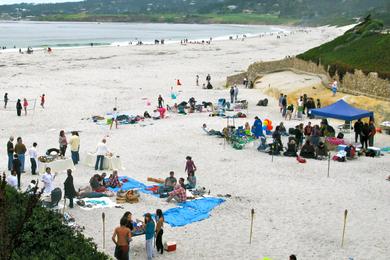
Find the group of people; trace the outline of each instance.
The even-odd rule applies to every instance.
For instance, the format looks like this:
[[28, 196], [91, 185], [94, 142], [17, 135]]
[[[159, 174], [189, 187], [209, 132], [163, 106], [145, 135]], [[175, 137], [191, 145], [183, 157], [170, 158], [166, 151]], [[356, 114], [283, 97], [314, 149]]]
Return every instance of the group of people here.
[[[310, 113], [310, 109], [321, 108], [321, 102], [318, 98], [315, 102], [312, 97], [308, 97], [307, 94], [303, 94], [305, 95], [299, 97], [297, 101], [296, 106], [295, 113], [296, 111], [296, 116], [298, 119], [302, 119], [304, 114], [305, 116], [311, 117]], [[294, 104], [292, 103], [288, 104], [288, 102], [287, 95], [281, 93], [279, 97], [279, 102], [280, 112], [285, 120], [291, 120], [294, 113]]]
[[[28, 106], [29, 108], [29, 103], [27, 99], [25, 98], [22, 100], [18, 98], [16, 102], [16, 110], [17, 116], [21, 116], [22, 115], [22, 111], [24, 111], [24, 115], [27, 116]], [[10, 100], [9, 95], [7, 92], [4, 95], [3, 100], [4, 106], [3, 104], [4, 109], [7, 109], [8, 104]], [[42, 94], [40, 98], [40, 104], [42, 108], [44, 108], [45, 102], [45, 94]]]
[[190, 156], [186, 156], [186, 162], [185, 171], [187, 174], [187, 184], [184, 178], [179, 178], [178, 182], [176, 178], [173, 171], [170, 172], [169, 177], [166, 178], [163, 185], [159, 187], [160, 188], [155, 192], [159, 194], [161, 198], [167, 198], [167, 203], [173, 200], [179, 203], [185, 202], [187, 199], [186, 189], [191, 190], [196, 188], [196, 178], [195, 173], [197, 169], [194, 162]]
[[354, 123], [355, 143], [361, 142], [362, 148], [367, 149], [369, 145], [370, 146], [374, 146], [374, 137], [376, 133], [376, 128], [373, 120], [371, 118], [369, 122], [370, 123], [363, 123], [361, 119], [359, 119]]
[[229, 93], [230, 93], [230, 98], [231, 104], [236, 103], [238, 101], [238, 97], [239, 89], [237, 85], [233, 85], [235, 86], [231, 86]]
[[[161, 209], [157, 209], [155, 213], [155, 217], [153, 220], [152, 214], [148, 213], [144, 214], [144, 221], [143, 221], [136, 222], [132, 220], [132, 213], [128, 211], [124, 213], [124, 214], [120, 220], [119, 226], [115, 228], [112, 236], [112, 240], [115, 245], [115, 250], [114, 255], [116, 259], [121, 260], [128, 260], [130, 251], [130, 244], [137, 228], [140, 228], [144, 231], [145, 237], [145, 244], [147, 259], [152, 260], [154, 256], [153, 242], [155, 237], [155, 245], [158, 253], [163, 254], [164, 248], [162, 240], [164, 224], [164, 217], [163, 213]], [[141, 227], [137, 227], [139, 222], [141, 223]]]

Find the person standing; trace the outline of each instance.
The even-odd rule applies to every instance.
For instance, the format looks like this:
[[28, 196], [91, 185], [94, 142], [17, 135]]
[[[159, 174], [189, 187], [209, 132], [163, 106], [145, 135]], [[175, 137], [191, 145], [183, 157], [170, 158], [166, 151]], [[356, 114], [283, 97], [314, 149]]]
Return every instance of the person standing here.
[[75, 165], [78, 164], [79, 160], [79, 155], [80, 139], [77, 132], [73, 130], [72, 135], [69, 141], [71, 152], [71, 156], [72, 160]]
[[238, 100], [238, 96], [239, 90], [237, 85], [235, 85], [234, 88], [234, 98], [236, 104]]
[[163, 231], [164, 217], [161, 209], [157, 209], [156, 212], [156, 245], [157, 251], [163, 254], [164, 249], [163, 246], [162, 238], [163, 234]]
[[28, 103], [27, 99], [25, 97], [23, 100], [23, 108], [25, 112], [25, 116], [27, 116], [27, 108], [29, 104]]
[[25, 154], [27, 150], [25, 145], [23, 144], [22, 139], [23, 138], [19, 137], [17, 138], [17, 142], [15, 146], [14, 151], [18, 156], [18, 158], [20, 162], [20, 171], [24, 173], [25, 172], [24, 168], [25, 162]]
[[368, 124], [369, 123], [365, 123], [362, 127], [361, 136], [361, 141], [362, 147], [363, 149], [367, 149], [368, 145], [368, 141], [370, 133], [370, 128]]
[[73, 170], [69, 169], [67, 171], [67, 177], [64, 183], [64, 197], [69, 199], [69, 207], [72, 208], [73, 208], [73, 199], [76, 197], [77, 193], [75, 189], [73, 181], [72, 171]]
[[115, 228], [114, 232], [112, 236], [112, 241], [114, 242], [115, 246], [115, 250], [114, 255], [116, 259], [121, 260], [128, 260], [129, 258], [129, 250], [130, 252], [129, 244], [131, 241], [131, 233], [130, 228], [126, 227], [127, 221], [125, 218], [121, 218], [120, 221], [120, 226]]
[[104, 155], [105, 156], [108, 152], [109, 154], [109, 150], [106, 144], [106, 139], [103, 139], [97, 146], [96, 153], [97, 157], [95, 165], [95, 170], [99, 170], [97, 169], [103, 170]]
[[53, 185], [53, 182], [56, 176], [51, 173], [51, 168], [46, 166], [45, 173], [42, 177], [42, 181], [44, 184], [44, 193], [49, 193], [49, 195], [54, 188]]
[[209, 73], [206, 77], [206, 82], [209, 83], [210, 83], [211, 79], [211, 77]]
[[195, 172], [197, 169], [193, 161], [191, 156], [187, 156], [186, 158], [186, 162], [185, 171], [188, 175], [189, 172]]
[[355, 143], [357, 143], [359, 139], [360, 141], [362, 128], [363, 126], [363, 121], [362, 123], [361, 119], [359, 119], [355, 122], [354, 126], [355, 138]]
[[287, 109], [287, 95], [284, 95], [282, 98], [281, 102], [282, 116], [282, 117], [286, 117]]
[[332, 89], [333, 96], [337, 96], [336, 95], [338, 88], [338, 83], [336, 79], [335, 79], [331, 86], [331, 91]]
[[303, 107], [303, 98], [302, 96], [298, 99], [297, 106], [297, 117], [300, 119], [302, 119]]
[[114, 123], [115, 123], [115, 128], [118, 129], [118, 112], [116, 107], [113, 108], [113, 109], [111, 121], [110, 126], [110, 130], [111, 130]]
[[283, 109], [283, 107], [282, 103], [284, 96], [282, 92], [279, 97], [278, 102], [280, 109], [280, 113], [282, 113]]
[[230, 93], [230, 100], [232, 105], [234, 102], [234, 91], [235, 93], [234, 88], [235, 87], [231, 86]]
[[59, 142], [60, 156], [65, 156], [68, 142], [67, 141], [66, 137], [65, 132], [64, 130], [61, 130], [59, 136]]
[[158, 108], [162, 108], [163, 106], [164, 100], [160, 94], [158, 97]]
[[13, 167], [12, 172], [15, 172], [17, 177], [17, 186], [19, 190], [21, 186], [21, 163], [19, 159], [18, 154], [14, 154], [14, 158], [12, 163]]
[[17, 116], [21, 116], [22, 106], [21, 101], [22, 100], [18, 99], [16, 105]]
[[196, 86], [199, 86], [199, 75], [196, 75]]
[[150, 213], [146, 213], [145, 216], [145, 220], [144, 224], [145, 226], [145, 230], [146, 246], [147, 260], [152, 260], [153, 256], [154, 258], [153, 249], [153, 245], [155, 229], [155, 224], [152, 218]]
[[31, 165], [31, 173], [32, 175], [36, 175], [37, 163], [38, 154], [37, 151], [37, 144], [35, 141], [32, 146], [29, 150], [30, 161]]
[[10, 136], [8, 143], [7, 141], [7, 146], [8, 162], [8, 170], [11, 171], [13, 167], [12, 168], [12, 163], [14, 151], [14, 144], [13, 146], [14, 137], [12, 136]]
[[41, 99], [41, 100], [40, 104], [42, 108], [44, 108], [45, 102], [45, 94], [42, 94]]
[[4, 96], [4, 109], [8, 108], [7, 107], [8, 101], [9, 101], [8, 94], [9, 93], [5, 93]]
[[374, 146], [374, 137], [376, 133], [376, 128], [374, 122], [375, 121], [370, 120], [369, 125], [369, 133], [368, 140], [369, 146]]

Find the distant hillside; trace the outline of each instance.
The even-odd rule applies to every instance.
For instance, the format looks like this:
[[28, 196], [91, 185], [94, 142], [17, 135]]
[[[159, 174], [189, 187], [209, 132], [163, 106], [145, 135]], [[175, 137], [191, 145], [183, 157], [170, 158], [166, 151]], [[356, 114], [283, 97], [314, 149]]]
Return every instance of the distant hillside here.
[[348, 31], [343, 35], [331, 41], [297, 56], [299, 58], [305, 60], [309, 60], [323, 65], [330, 68], [329, 71], [332, 76], [337, 72], [341, 79], [342, 79], [346, 72], [352, 72], [356, 69], [359, 69], [366, 73], [373, 72], [378, 72], [379, 77], [386, 79], [390, 79], [390, 34], [386, 34], [382, 33], [383, 26], [382, 22], [367, 17], [365, 21]]
[[281, 0], [87, 0], [78, 2], [50, 4], [26, 4], [0, 5], [0, 18], [48, 20], [115, 21], [136, 21], [179, 22], [206, 22], [227, 23], [231, 22], [246, 23], [265, 23], [270, 22], [270, 18], [275, 23], [281, 23], [276, 20], [280, 18], [282, 23], [296, 21], [302, 24], [342, 24], [351, 23], [357, 17], [364, 17], [369, 12], [385, 18], [385, 23], [390, 22], [390, 0], [384, 0]]

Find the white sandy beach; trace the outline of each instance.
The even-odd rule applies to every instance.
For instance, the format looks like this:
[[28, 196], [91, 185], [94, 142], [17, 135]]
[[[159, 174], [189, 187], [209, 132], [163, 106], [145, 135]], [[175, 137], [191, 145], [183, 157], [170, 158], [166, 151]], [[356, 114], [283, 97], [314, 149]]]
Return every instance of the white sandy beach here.
[[[207, 113], [196, 113], [187, 115], [169, 114], [167, 119], [156, 121], [146, 120], [142, 125], [125, 125], [110, 131], [107, 126], [99, 126], [86, 119], [94, 115], [103, 115], [112, 110], [117, 96], [119, 111], [134, 115], [152, 110], [157, 104], [157, 95], [162, 94], [168, 104], [175, 103], [170, 98], [170, 88], [175, 85], [175, 79], [180, 79], [183, 85], [176, 103], [193, 97], [198, 101], [216, 102], [219, 97], [228, 98], [229, 94], [223, 85], [227, 76], [245, 70], [252, 62], [274, 60], [297, 54], [337, 37], [344, 32], [345, 28], [323, 27], [311, 28], [309, 33], [300, 32], [278, 39], [274, 36], [251, 38], [244, 41], [226, 41], [214, 42], [210, 45], [160, 45], [121, 47], [102, 47], [56, 50], [51, 54], [37, 52], [32, 55], [0, 53], [0, 93], [8, 92], [11, 100], [24, 97], [34, 99], [45, 93], [47, 98], [46, 109], [37, 108], [34, 114], [18, 118], [15, 111], [0, 110], [0, 170], [7, 170], [6, 143], [10, 135], [22, 137], [28, 148], [36, 141], [41, 155], [50, 147], [58, 147], [58, 134], [61, 129], [81, 131], [81, 162], [86, 152], [95, 150], [96, 145], [103, 137], [107, 137], [109, 148], [121, 157], [125, 170], [118, 172], [146, 183], [147, 176], [165, 178], [172, 169], [178, 177], [184, 177], [185, 157], [191, 154], [198, 168], [197, 175], [198, 184], [211, 191], [211, 195], [232, 194], [231, 198], [212, 211], [211, 218], [182, 227], [172, 228], [166, 223], [163, 240], [177, 241], [177, 252], [160, 255], [155, 259], [261, 259], [266, 256], [274, 260], [288, 259], [289, 254], [296, 254], [299, 260], [327, 259], [386, 260], [390, 255], [390, 182], [385, 181], [390, 169], [389, 154], [378, 158], [362, 158], [344, 163], [331, 162], [330, 178], [327, 178], [327, 161], [308, 160], [306, 164], [299, 164], [294, 158], [274, 157], [259, 152], [251, 144], [241, 151], [224, 144], [223, 140], [205, 135], [200, 126], [205, 122], [210, 128], [221, 130], [226, 124], [226, 119], [209, 117]], [[112, 232], [124, 212], [129, 209], [137, 219], [145, 213], [172, 207], [161, 200], [141, 193], [141, 201], [137, 204], [124, 204], [125, 209], [111, 208], [86, 211], [76, 207], [68, 211], [102, 249], [101, 213], [105, 211], [107, 222], [106, 253], [113, 255], [114, 245], [111, 241]], [[267, 96], [259, 89], [240, 89], [239, 98], [249, 100], [248, 119], [236, 119], [236, 126], [248, 121], [252, 125], [254, 116], [271, 119], [274, 126], [283, 120], [279, 112], [277, 101], [271, 98], [268, 107], [255, 107], [257, 101]], [[79, 164], [74, 174], [75, 188], [87, 185], [95, 170]], [[131, 244], [131, 259], [146, 259], [144, 237], [136, 237]], [[218, 89], [204, 90], [195, 86], [195, 75], [199, 73], [202, 84], [208, 72], [212, 78], [212, 84]], [[340, 248], [344, 209], [349, 211], [344, 249]], [[287, 73], [282, 82], [295, 82], [294, 87], [306, 87], [304, 80]], [[256, 209], [252, 245], [249, 244], [250, 208]], [[26, 157], [26, 173], [22, 175], [23, 190], [32, 179]], [[389, 146], [390, 137], [378, 133], [377, 138], [378, 146]], [[67, 173], [59, 173], [54, 185], [62, 188]], [[280, 80], [271, 77], [269, 83], [265, 77], [263, 85], [276, 84]], [[285, 122], [286, 128], [295, 126], [299, 121]], [[145, 97], [152, 102], [152, 106], [146, 106]]]

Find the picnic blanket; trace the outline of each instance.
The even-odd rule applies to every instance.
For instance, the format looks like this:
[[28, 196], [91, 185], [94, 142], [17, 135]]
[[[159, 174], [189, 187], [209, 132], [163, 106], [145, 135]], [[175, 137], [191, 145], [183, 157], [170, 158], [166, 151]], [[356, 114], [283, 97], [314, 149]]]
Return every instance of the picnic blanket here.
[[217, 206], [224, 202], [226, 200], [219, 198], [206, 197], [185, 202], [179, 204], [179, 207], [171, 208], [164, 212], [164, 218], [166, 223], [173, 227], [177, 227], [184, 226], [191, 223], [203, 220], [209, 217], [212, 210]]
[[[103, 197], [99, 198], [89, 198], [79, 199], [82, 200], [85, 202], [85, 206], [79, 208], [86, 210], [90, 210], [98, 208], [115, 207], [117, 204], [107, 197]], [[75, 200], [77, 204], [77, 202], [79, 200]]]
[[125, 191], [131, 190], [134, 189], [138, 189], [140, 192], [152, 195], [154, 195], [152, 190], [153, 188], [153, 186], [147, 186], [144, 184], [134, 179], [127, 176], [120, 176], [119, 179], [123, 184], [121, 188], [111, 188], [109, 187], [108, 189], [114, 192], [116, 192], [120, 190]]

